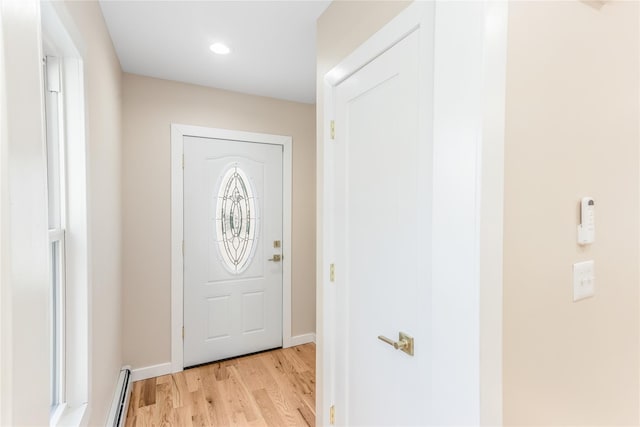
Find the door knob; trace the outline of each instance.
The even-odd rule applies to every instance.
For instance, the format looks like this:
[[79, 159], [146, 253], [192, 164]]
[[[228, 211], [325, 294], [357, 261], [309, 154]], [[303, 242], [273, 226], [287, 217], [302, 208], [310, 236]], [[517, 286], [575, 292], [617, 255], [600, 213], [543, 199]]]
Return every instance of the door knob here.
[[274, 254], [273, 257], [274, 258], [268, 259], [268, 261], [279, 262], [281, 261], [282, 257], [282, 256], [278, 254]]
[[399, 338], [397, 342], [381, 335], [378, 336], [378, 339], [392, 346], [397, 350], [401, 350], [411, 356], [414, 356], [414, 339], [405, 333], [399, 331]]

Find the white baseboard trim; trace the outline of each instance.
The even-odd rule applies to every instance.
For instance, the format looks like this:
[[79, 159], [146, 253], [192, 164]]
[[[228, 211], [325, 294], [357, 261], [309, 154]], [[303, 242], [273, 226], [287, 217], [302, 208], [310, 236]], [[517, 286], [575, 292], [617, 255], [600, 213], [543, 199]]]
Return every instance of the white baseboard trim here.
[[172, 373], [171, 366], [171, 362], [164, 363], [145, 367], [132, 370], [132, 374], [131, 375], [132, 381], [137, 381], [160, 376], [170, 374]]
[[294, 336], [292, 336], [290, 340], [290, 346], [295, 346], [310, 343], [315, 343], [316, 339], [316, 337], [315, 333], [309, 333], [300, 335]]

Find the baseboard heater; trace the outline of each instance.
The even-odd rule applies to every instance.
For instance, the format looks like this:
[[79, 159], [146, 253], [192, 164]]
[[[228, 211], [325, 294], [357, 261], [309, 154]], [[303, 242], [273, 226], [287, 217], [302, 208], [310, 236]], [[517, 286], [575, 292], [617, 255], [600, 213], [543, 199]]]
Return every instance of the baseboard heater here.
[[129, 400], [131, 393], [131, 368], [127, 366], [122, 368], [118, 380], [111, 409], [105, 427], [121, 427], [125, 425]]

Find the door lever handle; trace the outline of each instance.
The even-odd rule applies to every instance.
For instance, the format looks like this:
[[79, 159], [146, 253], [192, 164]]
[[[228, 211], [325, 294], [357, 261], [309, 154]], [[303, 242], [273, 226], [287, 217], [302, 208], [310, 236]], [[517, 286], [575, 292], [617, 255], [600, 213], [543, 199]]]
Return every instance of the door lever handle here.
[[381, 335], [382, 336], [378, 336], [378, 339], [392, 346], [397, 350], [397, 349], [401, 349], [406, 347], [407, 343], [406, 341], [402, 340], [398, 342]]
[[411, 356], [414, 356], [414, 339], [405, 333], [399, 331], [399, 337], [398, 342], [381, 335], [378, 336], [378, 339], [392, 346], [397, 350], [401, 350]]
[[268, 260], [268, 261], [279, 262], [282, 260], [282, 256], [278, 254], [276, 254], [272, 256], [274, 257], [269, 259]]

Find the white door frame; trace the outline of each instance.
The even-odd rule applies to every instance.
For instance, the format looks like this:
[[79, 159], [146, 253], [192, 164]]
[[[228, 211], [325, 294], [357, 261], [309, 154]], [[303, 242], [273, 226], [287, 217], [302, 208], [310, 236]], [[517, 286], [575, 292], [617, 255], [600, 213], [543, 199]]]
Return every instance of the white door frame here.
[[[474, 2], [414, 2], [328, 73], [324, 79], [324, 141], [319, 149], [318, 170], [318, 215], [319, 221], [317, 291], [317, 425], [328, 425], [334, 387], [332, 350], [335, 346], [332, 321], [335, 308], [335, 292], [329, 279], [329, 267], [332, 262], [331, 233], [332, 144], [330, 126], [334, 113], [333, 88], [418, 27], [422, 30], [421, 43], [434, 43], [434, 68], [422, 67], [420, 102], [431, 107], [432, 119], [421, 132], [433, 141], [433, 219], [438, 222], [438, 231], [433, 233], [433, 244], [444, 249], [444, 254], [433, 253], [433, 306], [429, 308], [432, 323], [451, 328], [453, 334], [433, 332], [433, 355], [432, 382], [436, 393], [445, 380], [453, 392], [471, 387], [464, 397], [464, 408], [454, 407], [461, 398], [449, 394], [437, 396], [438, 402], [424, 402], [433, 417], [433, 425], [451, 424], [451, 415], [462, 409], [474, 425], [502, 425], [502, 263], [505, 82], [507, 31], [507, 2], [483, 1]], [[449, 263], [454, 252], [462, 253], [467, 268], [455, 271]], [[435, 364], [444, 362], [461, 370], [446, 369], [442, 372], [434, 371]], [[465, 209], [460, 217], [448, 218], [446, 213]], [[456, 197], [449, 197], [446, 192], [454, 189]]]
[[282, 307], [283, 347], [291, 347], [291, 268], [292, 190], [292, 137], [285, 136], [176, 124], [171, 124], [171, 369], [173, 373], [183, 371], [183, 348], [182, 329], [184, 325], [183, 318], [183, 215], [183, 150], [185, 137], [195, 137], [221, 139], [232, 141], [274, 144], [283, 146], [283, 211], [282, 264], [283, 270], [282, 289], [283, 303]]

